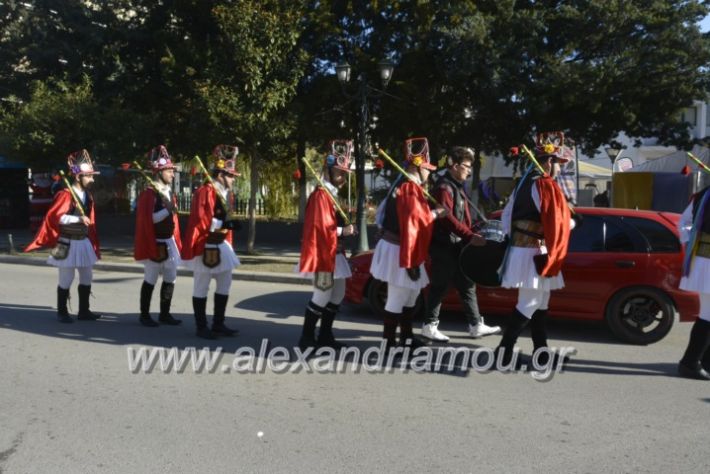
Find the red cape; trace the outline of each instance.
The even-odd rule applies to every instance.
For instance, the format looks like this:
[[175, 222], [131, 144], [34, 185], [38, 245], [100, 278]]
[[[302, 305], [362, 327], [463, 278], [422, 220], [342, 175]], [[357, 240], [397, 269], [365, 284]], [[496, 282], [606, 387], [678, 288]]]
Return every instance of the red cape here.
[[335, 268], [335, 261], [337, 245], [337, 223], [334, 204], [327, 191], [319, 186], [310, 196], [307, 203], [303, 228], [300, 262], [300, 272], [333, 272]]
[[434, 218], [421, 188], [413, 182], [406, 182], [400, 186], [396, 200], [396, 205], [400, 231], [400, 267], [407, 268], [417, 267], [427, 259], [433, 231]]
[[[216, 191], [211, 184], [205, 184], [196, 190], [192, 199], [190, 215], [184, 238], [184, 244], [181, 251], [181, 256], [183, 260], [191, 260], [197, 256], [202, 255], [213, 218], [216, 199]], [[232, 243], [232, 230], [227, 233], [226, 241], [231, 245]]]
[[[68, 189], [61, 189], [55, 196], [52, 204], [45, 217], [42, 225], [38, 231], [34, 239], [23, 251], [27, 252], [41, 248], [52, 248], [56, 246], [59, 236], [59, 219], [70, 211], [72, 203], [72, 195]], [[97, 258], [100, 258], [99, 243], [95, 223], [95, 218], [94, 205], [92, 205], [89, 214], [89, 218], [91, 222], [88, 229], [88, 237], [91, 242]]]
[[556, 276], [560, 271], [564, 260], [567, 254], [570, 231], [571, 212], [563, 192], [552, 178], [545, 176], [536, 181], [540, 199], [540, 211], [545, 243], [548, 254], [548, 260], [540, 276], [551, 277]]
[[[154, 224], [152, 218], [155, 206], [155, 201], [158, 197], [153, 189], [149, 188], [141, 193], [138, 200], [136, 212], [136, 230], [134, 244], [134, 260], [158, 259], [158, 253], [155, 235]], [[177, 213], [174, 213], [172, 217], [174, 226], [173, 236], [179, 251], [182, 247]], [[173, 204], [177, 204], [174, 194], [172, 199]]]

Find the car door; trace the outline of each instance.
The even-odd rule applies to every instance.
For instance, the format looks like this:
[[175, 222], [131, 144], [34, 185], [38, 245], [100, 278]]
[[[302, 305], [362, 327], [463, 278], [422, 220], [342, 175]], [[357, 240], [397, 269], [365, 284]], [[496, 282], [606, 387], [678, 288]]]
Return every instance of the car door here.
[[589, 214], [584, 216], [582, 224], [573, 229], [570, 238], [569, 252], [563, 267], [563, 275], [565, 282], [565, 289], [553, 293], [550, 304], [551, 312], [584, 319], [603, 319], [607, 301], [619, 288], [642, 280], [647, 267], [648, 255], [645, 242], [633, 228], [625, 223], [617, 216]]

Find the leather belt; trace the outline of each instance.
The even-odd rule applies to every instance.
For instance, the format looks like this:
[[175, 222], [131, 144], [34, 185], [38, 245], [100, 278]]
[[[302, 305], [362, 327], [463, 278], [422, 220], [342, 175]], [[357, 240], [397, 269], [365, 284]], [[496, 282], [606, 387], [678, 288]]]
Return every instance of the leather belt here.
[[710, 258], [710, 233], [701, 232], [698, 238], [698, 242], [696, 252], [696, 256], [698, 256], [706, 258]]
[[83, 224], [76, 223], [72, 224], [59, 225], [60, 237], [67, 239], [74, 240], [80, 240], [88, 237], [88, 227]]
[[512, 222], [512, 234], [511, 245], [518, 247], [537, 248], [544, 246], [545, 242], [544, 241], [543, 226], [540, 222], [529, 220], [516, 220]]
[[225, 241], [228, 231], [225, 229], [220, 229], [216, 231], [209, 232], [206, 242], [208, 244], [220, 244]]
[[388, 242], [396, 245], [400, 245], [400, 237], [399, 235], [387, 230], [385, 230], [382, 236], [382, 239]]

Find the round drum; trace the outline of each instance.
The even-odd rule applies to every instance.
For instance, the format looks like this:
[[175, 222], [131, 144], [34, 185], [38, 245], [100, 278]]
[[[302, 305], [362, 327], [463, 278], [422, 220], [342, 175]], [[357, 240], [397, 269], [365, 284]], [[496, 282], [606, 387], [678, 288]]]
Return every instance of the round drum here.
[[502, 222], [498, 220], [488, 220], [480, 230], [479, 233], [487, 240], [491, 240], [497, 242], [503, 242], [506, 236], [503, 230]]
[[459, 265], [463, 274], [470, 280], [480, 285], [484, 286], [497, 287], [501, 285], [501, 279], [498, 274], [498, 269], [502, 264], [508, 245], [507, 237], [502, 229], [502, 222], [491, 220], [478, 232], [486, 238], [486, 246], [475, 246], [471, 244], [467, 245], [463, 248], [459, 257]]

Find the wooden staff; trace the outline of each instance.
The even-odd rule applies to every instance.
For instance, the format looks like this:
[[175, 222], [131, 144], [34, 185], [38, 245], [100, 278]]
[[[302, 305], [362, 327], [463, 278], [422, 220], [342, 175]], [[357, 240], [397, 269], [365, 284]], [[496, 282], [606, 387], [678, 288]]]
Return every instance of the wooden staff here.
[[687, 154], [691, 159], [697, 163], [697, 165], [705, 171], [709, 173], [710, 173], [710, 168], [706, 165], [698, 158], [688, 151]]
[[346, 226], [351, 225], [350, 220], [338, 203], [335, 197], [329, 192], [325, 186], [324, 182], [322, 180], [305, 157], [302, 157], [302, 160], [307, 168], [311, 172], [318, 182], [319, 185], [324, 188], [334, 204], [338, 212], [344, 220]]
[[82, 204], [68, 180], [65, 174], [62, 170], [59, 170], [59, 173], [63, 180], [72, 197], [80, 212], [82, 217], [87, 217], [84, 210], [83, 203]]
[[222, 205], [225, 210], [225, 213], [231, 213], [231, 210], [228, 205], [224, 197], [217, 189], [215, 183], [207, 169], [206, 169], [199, 156], [195, 155], [194, 159], [196, 160], [202, 171], [204, 173], [207, 180], [215, 189], [215, 191]]
[[543, 175], [547, 174], [542, 167], [535, 157], [531, 150], [524, 144], [521, 146], [528, 156], [530, 160], [534, 163], [537, 168]]
[[377, 152], [382, 156], [388, 161], [405, 177], [410, 181], [417, 185], [421, 189], [424, 194], [431, 202], [437, 206], [441, 206], [439, 202], [428, 192], [422, 184], [416, 181], [397, 163], [383, 150], [380, 147]]
[[137, 161], [134, 161], [133, 164], [139, 171], [143, 177], [152, 189], [158, 194], [165, 205], [172, 204], [167, 196], [163, 195], [157, 184], [145, 171]]

